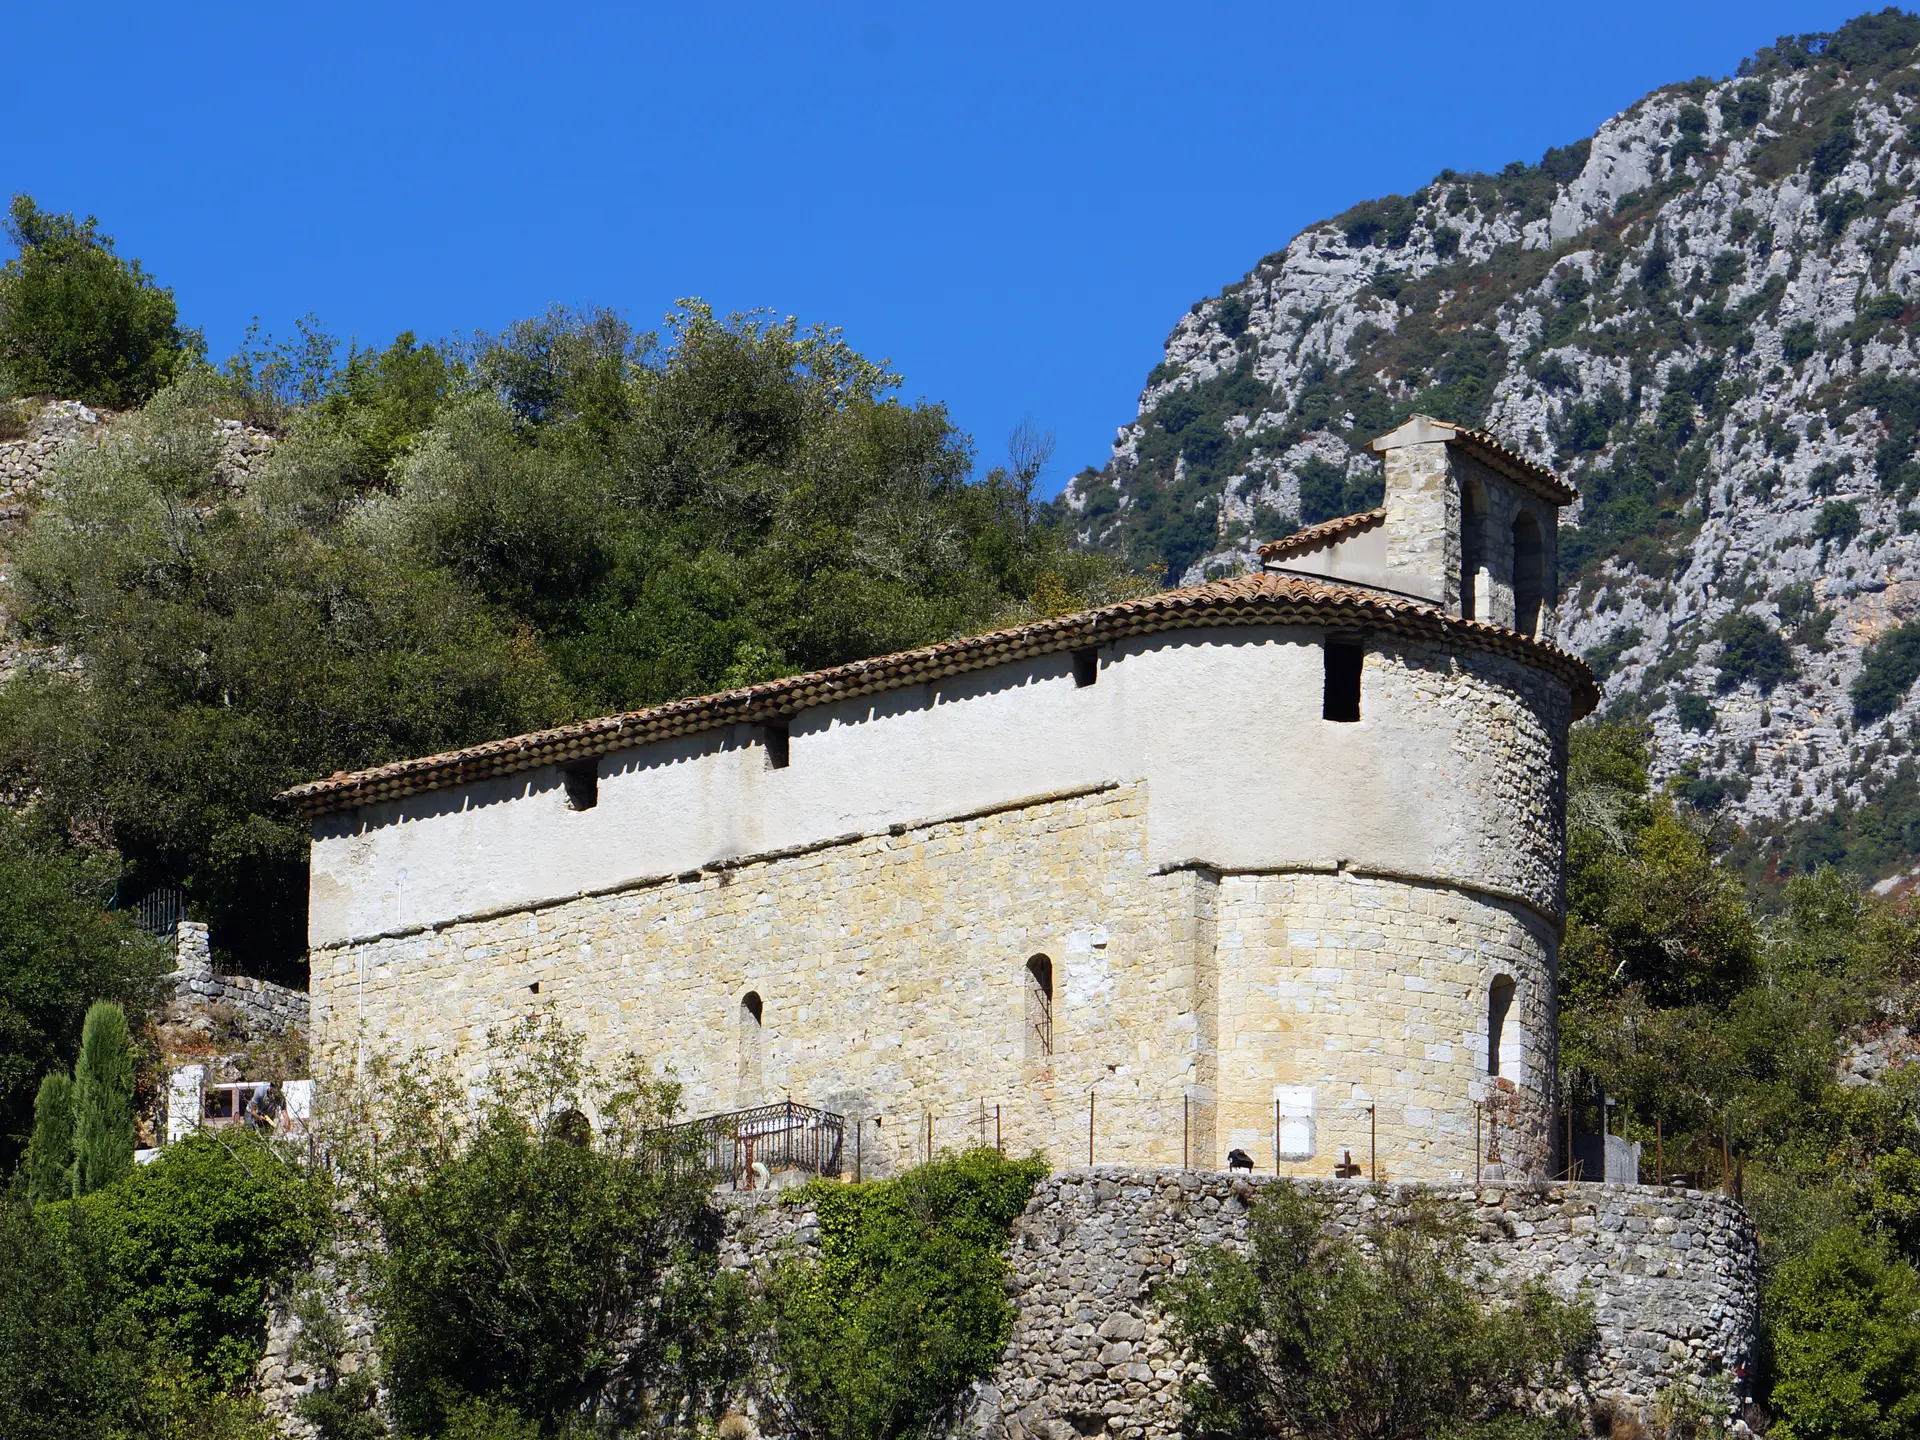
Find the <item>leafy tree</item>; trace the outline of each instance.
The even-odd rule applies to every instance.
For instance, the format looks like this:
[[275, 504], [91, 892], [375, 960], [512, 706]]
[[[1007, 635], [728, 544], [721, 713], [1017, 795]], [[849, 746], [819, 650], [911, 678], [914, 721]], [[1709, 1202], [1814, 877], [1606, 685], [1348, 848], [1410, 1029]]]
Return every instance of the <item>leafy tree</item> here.
[[661, 1129], [677, 1104], [677, 1086], [649, 1078], [636, 1060], [608, 1073], [581, 1061], [582, 1038], [538, 1013], [490, 1043], [500, 1062], [471, 1111], [465, 1086], [449, 1072], [370, 1066], [366, 1090], [346, 1100], [347, 1125], [334, 1141], [355, 1207], [378, 1231], [370, 1294], [393, 1415], [409, 1433], [438, 1434], [472, 1401], [483, 1401], [551, 1430], [570, 1415], [614, 1426], [648, 1423], [665, 1431], [711, 1419], [747, 1364], [746, 1339], [752, 1328], [745, 1282], [716, 1266], [706, 1172]]
[[355, 487], [356, 451], [325, 431], [295, 435], [267, 474], [239, 495], [218, 472], [212, 416], [224, 392], [204, 376], [160, 396], [106, 448], [79, 456], [59, 477], [16, 552], [14, 604], [33, 633], [85, 659], [85, 678], [50, 670], [21, 676], [0, 695], [0, 762], [40, 790], [42, 814], [71, 833], [111, 838], [144, 883], [182, 882], [228, 953], [268, 974], [297, 979], [304, 941], [306, 829], [273, 800], [278, 790], [312, 776], [534, 727], [572, 713], [563, 687], [533, 641], [503, 623], [447, 573], [385, 543], [341, 496]]
[[123, 1007], [113, 1001], [97, 1001], [86, 1011], [73, 1089], [74, 1194], [87, 1195], [114, 1182], [131, 1171], [135, 1146], [133, 1105], [134, 1064], [131, 1040]]
[[921, 1166], [894, 1180], [856, 1185], [818, 1182], [804, 1193], [820, 1215], [821, 1247], [818, 1263], [792, 1262], [781, 1271], [775, 1288], [776, 1342], [786, 1379], [787, 1397], [807, 1433], [826, 1440], [883, 1440], [919, 1432], [949, 1411], [967, 1383], [989, 1372], [1005, 1347], [1013, 1317], [1005, 1292], [1004, 1250], [1009, 1229], [1046, 1169], [1041, 1160], [1008, 1161], [993, 1149], [978, 1149]]
[[138, 404], [163, 386], [182, 364], [196, 355], [200, 337], [179, 327], [172, 291], [156, 285], [138, 263], [115, 255], [112, 238], [99, 234], [97, 220], [43, 212], [26, 194], [14, 195], [6, 228], [20, 253], [0, 271], [0, 377], [15, 393], [60, 395], [116, 408]]
[[0, 1200], [0, 1433], [12, 1440], [122, 1440], [139, 1432], [144, 1343], [136, 1321], [119, 1301], [104, 1257], [83, 1220], [70, 1206], [33, 1207], [12, 1198]]
[[155, 980], [171, 963], [164, 946], [104, 910], [114, 884], [114, 867], [105, 860], [59, 843], [39, 823], [0, 813], [0, 1170], [11, 1172], [28, 1140], [36, 1094], [43, 1075], [68, 1069], [79, 1046], [83, 1018], [91, 1001], [106, 998], [137, 1006], [145, 1002]]
[[269, 1143], [246, 1131], [207, 1132], [170, 1144], [153, 1160], [79, 1202], [125, 1304], [154, 1342], [218, 1388], [237, 1389], [249, 1382], [264, 1343], [267, 1286], [309, 1252], [324, 1220], [324, 1194]]
[[1920, 1366], [1920, 1278], [1910, 1266], [1850, 1226], [1842, 1226], [1784, 1265], [1766, 1297], [1776, 1368], [1772, 1399], [1779, 1416], [1778, 1432], [1789, 1440], [1902, 1440], [1920, 1433], [1920, 1392], [1912, 1381]]
[[34, 1103], [33, 1130], [24, 1163], [26, 1193], [32, 1201], [42, 1203], [66, 1199], [73, 1190], [74, 1132], [74, 1088], [70, 1077], [64, 1071], [54, 1071], [44, 1076]]
[[1434, 1435], [1505, 1437], [1562, 1432], [1559, 1419], [1531, 1415], [1520, 1397], [1525, 1386], [1577, 1365], [1595, 1338], [1589, 1306], [1562, 1301], [1539, 1282], [1529, 1283], [1510, 1304], [1486, 1307], [1459, 1273], [1459, 1239], [1420, 1212], [1374, 1227], [1369, 1248], [1328, 1236], [1323, 1206], [1291, 1185], [1264, 1188], [1249, 1216], [1249, 1255], [1221, 1246], [1203, 1252], [1187, 1275], [1164, 1286], [1159, 1297], [1180, 1336], [1204, 1363], [1207, 1376], [1187, 1391], [1194, 1425], [1237, 1437], [1294, 1436], [1306, 1440], [1422, 1440]]
[[222, 1390], [176, 1357], [163, 1354], [148, 1363], [141, 1404], [145, 1440], [284, 1440], [284, 1431], [255, 1396], [242, 1391]]

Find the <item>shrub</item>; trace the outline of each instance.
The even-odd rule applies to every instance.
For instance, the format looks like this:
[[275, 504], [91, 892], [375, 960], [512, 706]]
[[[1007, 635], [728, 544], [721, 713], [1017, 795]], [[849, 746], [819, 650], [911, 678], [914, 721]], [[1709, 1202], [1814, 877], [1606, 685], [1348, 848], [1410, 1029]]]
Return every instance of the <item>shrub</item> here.
[[112, 238], [99, 234], [97, 220], [42, 212], [27, 195], [13, 197], [6, 228], [20, 252], [0, 273], [0, 375], [18, 393], [50, 393], [116, 408], [136, 405], [163, 386], [181, 363], [195, 353], [198, 336], [179, 327], [173, 292], [155, 285], [137, 261], [128, 262], [114, 253]]
[[1009, 1161], [989, 1148], [930, 1162], [892, 1181], [852, 1185], [816, 1182], [802, 1196], [820, 1215], [821, 1249], [818, 1264], [791, 1263], [780, 1272], [775, 1289], [776, 1338], [790, 1401], [809, 1434], [828, 1440], [883, 1440], [921, 1432], [949, 1409], [966, 1383], [989, 1372], [1004, 1348], [1012, 1323], [1002, 1255], [1011, 1222], [1020, 1214], [1046, 1167], [1041, 1160]]
[[323, 1218], [322, 1198], [299, 1168], [250, 1131], [203, 1132], [170, 1145], [153, 1161], [78, 1202], [109, 1264], [115, 1284], [130, 1311], [154, 1340], [216, 1386], [239, 1387], [249, 1380], [264, 1343], [267, 1287], [308, 1253]]
[[745, 1283], [715, 1261], [716, 1220], [706, 1203], [710, 1176], [662, 1132], [677, 1102], [677, 1086], [649, 1078], [636, 1059], [609, 1073], [582, 1063], [582, 1038], [541, 1012], [489, 1040], [498, 1062], [471, 1110], [466, 1084], [448, 1071], [370, 1065], [363, 1097], [346, 1101], [355, 1121], [336, 1141], [354, 1205], [378, 1230], [370, 1296], [392, 1414], [410, 1432], [439, 1434], [470, 1401], [483, 1401], [550, 1431], [568, 1416], [584, 1414], [597, 1423], [668, 1431], [716, 1419], [718, 1404], [745, 1372], [752, 1321]]
[[1188, 1387], [1192, 1426], [1233, 1436], [1426, 1440], [1433, 1435], [1506, 1437], [1555, 1433], [1563, 1427], [1528, 1412], [1520, 1388], [1578, 1363], [1595, 1338], [1590, 1307], [1560, 1300], [1539, 1282], [1526, 1285], [1509, 1305], [1487, 1307], [1458, 1275], [1459, 1237], [1421, 1211], [1374, 1227], [1370, 1253], [1351, 1241], [1328, 1236], [1324, 1208], [1289, 1183], [1266, 1186], [1250, 1213], [1248, 1256], [1220, 1246], [1201, 1253], [1188, 1273], [1158, 1294], [1179, 1335], [1205, 1364], [1207, 1378]]
[[1370, 472], [1357, 479], [1349, 479], [1344, 468], [1317, 457], [1310, 457], [1299, 465], [1297, 473], [1300, 502], [1299, 523], [1305, 526], [1316, 525], [1341, 516], [1365, 511], [1379, 505], [1384, 495], [1384, 479]]
[[165, 945], [104, 911], [114, 883], [114, 866], [52, 840], [38, 824], [0, 813], [0, 1172], [11, 1172], [28, 1140], [37, 1092], [44, 1076], [54, 1071], [68, 1072], [80, 1043], [83, 1018], [91, 1001], [107, 997], [136, 1005], [146, 999], [156, 978], [171, 964]]
[[1725, 616], [1715, 627], [1713, 636], [1720, 644], [1717, 687], [1723, 693], [1751, 680], [1765, 694], [1798, 672], [1787, 644], [1779, 634], [1756, 615], [1742, 611]]
[[1787, 365], [1797, 366], [1812, 356], [1819, 347], [1815, 328], [1811, 322], [1801, 322], [1786, 327], [1781, 333], [1782, 357]]
[[74, 1129], [73, 1086], [70, 1077], [60, 1070], [44, 1076], [34, 1104], [34, 1124], [23, 1167], [26, 1193], [33, 1202], [52, 1202], [71, 1196], [73, 1184]]
[[1908, 1265], [1848, 1225], [1824, 1235], [1804, 1254], [1786, 1262], [1765, 1295], [1776, 1373], [1771, 1402], [1779, 1418], [1777, 1432], [1788, 1440], [1900, 1440], [1920, 1432], [1920, 1393], [1911, 1380], [1920, 1366], [1920, 1279]]
[[1683, 728], [1694, 732], [1703, 733], [1712, 729], [1715, 717], [1713, 706], [1702, 696], [1689, 692], [1679, 696], [1675, 703], [1676, 717]]
[[1832, 544], [1843, 549], [1856, 538], [1861, 528], [1861, 518], [1857, 505], [1850, 501], [1834, 500], [1824, 505], [1812, 529], [1813, 536], [1826, 544]]
[[124, 1009], [117, 1002], [97, 1001], [87, 1009], [73, 1088], [74, 1193], [82, 1196], [114, 1182], [132, 1169], [135, 1144], [133, 1107], [134, 1073], [132, 1045]]
[[143, 1342], [137, 1323], [119, 1300], [104, 1258], [83, 1219], [68, 1205], [35, 1208], [8, 1199], [0, 1200], [0, 1434], [11, 1440], [121, 1440], [138, 1433]]
[[1850, 691], [1854, 716], [1859, 723], [1866, 724], [1890, 714], [1903, 704], [1915, 680], [1920, 678], [1920, 623], [1909, 623], [1893, 628], [1871, 643], [1864, 652], [1861, 672], [1853, 681]]

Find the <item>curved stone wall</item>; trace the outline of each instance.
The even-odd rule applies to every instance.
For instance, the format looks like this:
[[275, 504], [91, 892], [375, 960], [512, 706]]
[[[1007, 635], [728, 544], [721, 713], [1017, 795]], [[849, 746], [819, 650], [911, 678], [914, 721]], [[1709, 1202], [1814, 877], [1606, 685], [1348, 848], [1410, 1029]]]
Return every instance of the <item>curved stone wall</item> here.
[[[1230, 1148], [1248, 1152], [1262, 1171], [1324, 1177], [1343, 1161], [1385, 1181], [1409, 1177], [1463, 1179], [1489, 1174], [1546, 1175], [1554, 1172], [1556, 938], [1546, 922], [1524, 906], [1453, 887], [1350, 873], [1225, 876], [1220, 881], [1216, 951], [1222, 1033], [1217, 1143], [1210, 1164], [1224, 1164]], [[1515, 982], [1498, 1018], [1492, 1012], [1496, 981]]]

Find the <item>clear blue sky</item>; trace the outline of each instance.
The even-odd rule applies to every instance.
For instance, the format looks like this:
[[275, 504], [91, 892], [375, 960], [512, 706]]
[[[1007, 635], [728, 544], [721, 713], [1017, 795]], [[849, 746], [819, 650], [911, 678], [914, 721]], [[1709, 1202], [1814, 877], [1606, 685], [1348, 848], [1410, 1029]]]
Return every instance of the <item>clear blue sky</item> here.
[[1104, 457], [1170, 327], [1192, 301], [1234, 280], [1305, 225], [1365, 197], [1416, 188], [1441, 168], [1493, 168], [1581, 136], [1652, 87], [1700, 74], [1720, 76], [1778, 33], [1829, 29], [1869, 6], [1858, 0], [1459, 4], [964, 4], [960, 5], [329, 4], [10, 6], [7, 81], [0, 89], [0, 178], [52, 209], [88, 212], [176, 293], [218, 357], [230, 353], [253, 315], [279, 334], [306, 312], [363, 343], [493, 328], [556, 303], [610, 305], [646, 329], [678, 296], [702, 296], [723, 310], [763, 307], [841, 326], [857, 348], [893, 360], [910, 394], [944, 400], [990, 462], [1023, 416], [1060, 438], [1047, 488]]

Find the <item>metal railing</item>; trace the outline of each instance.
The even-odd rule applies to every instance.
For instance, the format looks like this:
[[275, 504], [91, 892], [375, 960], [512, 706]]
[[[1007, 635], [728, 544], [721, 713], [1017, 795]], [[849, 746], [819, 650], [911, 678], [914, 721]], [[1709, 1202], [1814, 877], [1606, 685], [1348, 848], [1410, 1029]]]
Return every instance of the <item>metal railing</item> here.
[[786, 1101], [698, 1119], [665, 1128], [662, 1134], [677, 1163], [701, 1166], [737, 1189], [754, 1189], [780, 1171], [799, 1170], [826, 1177], [840, 1174], [845, 1122], [841, 1115]]
[[163, 937], [171, 935], [185, 916], [184, 897], [179, 888], [163, 886], [149, 891], [136, 900], [128, 902], [116, 893], [108, 907], [129, 914], [138, 928], [153, 935]]

